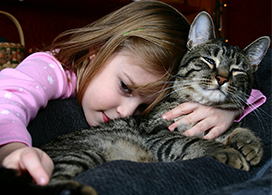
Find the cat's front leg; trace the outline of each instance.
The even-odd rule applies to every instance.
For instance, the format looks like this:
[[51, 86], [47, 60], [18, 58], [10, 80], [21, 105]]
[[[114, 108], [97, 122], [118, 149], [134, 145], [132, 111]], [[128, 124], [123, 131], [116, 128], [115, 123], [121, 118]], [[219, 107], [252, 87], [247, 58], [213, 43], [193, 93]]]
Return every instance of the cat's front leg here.
[[242, 153], [247, 161], [248, 161], [250, 165], [257, 165], [260, 161], [263, 155], [263, 151], [261, 142], [260, 142], [259, 138], [256, 137], [253, 132], [246, 128], [242, 128], [238, 127], [231, 133], [227, 140], [227, 145], [229, 145]]

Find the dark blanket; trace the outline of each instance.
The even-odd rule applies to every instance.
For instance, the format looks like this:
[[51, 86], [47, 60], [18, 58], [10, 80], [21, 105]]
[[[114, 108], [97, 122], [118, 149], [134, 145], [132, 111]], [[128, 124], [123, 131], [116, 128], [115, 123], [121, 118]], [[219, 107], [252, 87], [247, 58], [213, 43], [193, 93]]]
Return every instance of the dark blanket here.
[[[235, 169], [219, 162], [211, 158], [206, 157], [178, 162], [164, 163], [165, 162], [153, 163], [139, 163], [127, 161], [113, 161], [94, 168], [83, 173], [75, 179], [81, 182], [93, 186], [99, 194], [124, 195], [132, 194], [153, 195], [162, 194], [173, 195], [189, 194], [236, 195], [243, 195], [272, 194], [272, 173], [271, 142], [271, 62], [271, 50], [269, 50], [255, 76], [254, 88], [261, 90], [263, 94], [267, 97], [267, 102], [258, 109], [247, 116], [242, 120], [242, 126], [250, 128], [260, 137], [264, 147], [264, 156], [259, 164], [247, 172]], [[33, 138], [33, 146], [38, 146], [53, 139], [58, 135], [76, 130], [83, 129], [88, 127], [81, 108], [75, 99], [70, 99], [66, 100], [56, 100], [49, 103], [46, 109], [40, 111], [36, 119], [29, 124], [28, 129]]]

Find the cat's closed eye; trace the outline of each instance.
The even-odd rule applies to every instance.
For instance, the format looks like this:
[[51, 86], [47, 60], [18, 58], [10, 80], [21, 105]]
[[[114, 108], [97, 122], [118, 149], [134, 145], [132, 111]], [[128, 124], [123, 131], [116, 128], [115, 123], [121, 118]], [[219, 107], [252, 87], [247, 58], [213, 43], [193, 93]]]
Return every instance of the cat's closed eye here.
[[245, 74], [246, 76], [246, 72], [243, 70], [235, 68], [232, 68], [230, 71], [232, 74], [234, 76], [238, 74]]
[[202, 57], [208, 64], [212, 70], [213, 69], [216, 68], [216, 62], [212, 59], [208, 57]]

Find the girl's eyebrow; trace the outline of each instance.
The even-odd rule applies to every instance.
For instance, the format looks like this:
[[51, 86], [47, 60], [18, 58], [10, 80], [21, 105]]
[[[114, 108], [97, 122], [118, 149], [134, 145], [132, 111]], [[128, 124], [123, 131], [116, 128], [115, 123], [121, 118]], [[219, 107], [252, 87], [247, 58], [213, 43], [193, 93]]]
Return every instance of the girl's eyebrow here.
[[136, 86], [135, 83], [129, 75], [123, 71], [122, 70], [123, 73], [129, 80], [133, 86]]

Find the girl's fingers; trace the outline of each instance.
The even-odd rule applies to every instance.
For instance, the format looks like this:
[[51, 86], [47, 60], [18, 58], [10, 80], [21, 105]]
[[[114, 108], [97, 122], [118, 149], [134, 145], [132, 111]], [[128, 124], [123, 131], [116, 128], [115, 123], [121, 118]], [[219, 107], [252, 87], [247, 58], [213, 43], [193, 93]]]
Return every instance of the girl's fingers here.
[[181, 104], [173, 109], [169, 111], [164, 114], [163, 114], [162, 118], [164, 118], [170, 120], [186, 114], [188, 114], [192, 112], [197, 108], [198, 108], [199, 104], [195, 103], [188, 102]]
[[[212, 111], [211, 107], [209, 107], [194, 103], [190, 103], [190, 104], [186, 105], [188, 109], [187, 111], [189, 110], [192, 112], [189, 114], [184, 116], [180, 119], [171, 125], [169, 126], [169, 130], [172, 131], [177, 127], [181, 125], [193, 125], [208, 118]], [[205, 124], [206, 120], [205, 120], [204, 124], [198, 124], [197, 128], [198, 127], [200, 127], [200, 131], [203, 131], [203, 128], [211, 127], [211, 124]], [[204, 129], [204, 131], [206, 130], [208, 129]], [[193, 130], [196, 131], [196, 130], [197, 129]], [[180, 116], [182, 115], [177, 115]], [[208, 121], [209, 123], [209, 120]], [[208, 127], [205, 127], [206, 126]]]
[[209, 120], [206, 120], [202, 121], [193, 126], [193, 127], [185, 132], [184, 131], [184, 135], [189, 136], [194, 136], [202, 133], [206, 131], [207, 130], [212, 128], [214, 124], [210, 121]]
[[18, 170], [18, 174], [20, 174], [24, 172], [29, 172], [29, 173], [38, 185], [45, 185], [48, 183], [52, 173], [54, 167], [53, 163], [51, 159], [46, 153], [41, 150], [37, 148], [30, 147], [24, 146], [14, 150], [3, 159], [2, 164], [4, 167], [13, 169]]
[[184, 125], [185, 125], [185, 126], [194, 124], [204, 119], [205, 118], [205, 114], [190, 114], [186, 116], [185, 116], [174, 123], [172, 124], [168, 127], [170, 131], [172, 131], [179, 126]]
[[164, 114], [162, 118], [171, 119], [182, 116], [184, 114], [188, 114], [175, 122], [168, 127], [170, 131], [172, 131], [179, 126], [186, 125], [186, 126], [191, 125], [193, 127], [186, 131], [183, 135], [190, 136], [194, 136], [202, 133], [208, 130], [210, 130], [204, 138], [209, 139], [213, 139], [217, 137], [226, 131], [230, 127], [233, 122], [234, 118], [239, 114], [237, 110], [225, 110], [202, 105], [195, 103], [183, 103], [170, 111]]
[[49, 160], [45, 160], [47, 164], [42, 164], [42, 160], [43, 158], [47, 158], [47, 155], [43, 152], [37, 149], [38, 150], [32, 151], [34, 150], [28, 150], [22, 153], [21, 156], [21, 161], [20, 163], [22, 168], [23, 168], [29, 172], [29, 173], [38, 185], [46, 185], [49, 181], [51, 174], [50, 169], [51, 171], [51, 163]]
[[51, 158], [45, 153], [44, 152], [42, 159], [41, 158], [42, 164], [50, 179], [52, 173], [54, 169], [54, 164]]
[[217, 138], [217, 137], [223, 133], [224, 133], [224, 129], [223, 129], [219, 127], [214, 127], [216, 128], [211, 129], [208, 134], [203, 137], [205, 139], [211, 139], [209, 140], [213, 139]]

